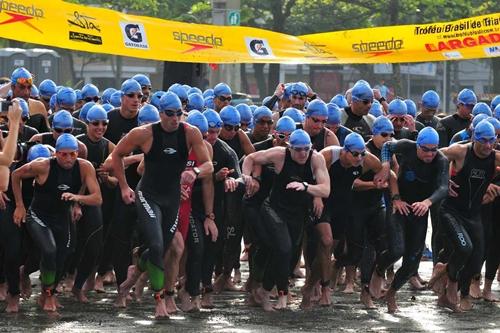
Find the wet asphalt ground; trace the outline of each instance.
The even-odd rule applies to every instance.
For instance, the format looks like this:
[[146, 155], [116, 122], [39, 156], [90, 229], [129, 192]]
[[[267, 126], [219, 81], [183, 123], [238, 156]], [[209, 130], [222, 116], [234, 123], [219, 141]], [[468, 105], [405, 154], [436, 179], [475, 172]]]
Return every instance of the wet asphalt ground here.
[[[436, 306], [436, 296], [430, 291], [411, 291], [406, 285], [399, 294], [398, 301], [400, 311], [393, 316], [386, 312], [385, 304], [378, 301], [376, 310], [366, 310], [359, 302], [359, 291], [349, 295], [337, 290], [333, 295], [333, 305], [327, 308], [316, 306], [311, 310], [302, 312], [299, 307], [301, 297], [295, 297], [289, 310], [273, 313], [265, 313], [261, 309], [248, 306], [245, 302], [246, 295], [242, 292], [226, 292], [215, 296], [216, 308], [192, 314], [179, 313], [166, 320], [154, 321], [154, 302], [146, 290], [142, 304], [133, 301], [126, 310], [117, 310], [112, 306], [117, 294], [109, 286], [106, 294], [89, 293], [90, 304], [77, 304], [68, 292], [59, 297], [64, 308], [60, 310], [59, 316], [50, 315], [38, 309], [36, 298], [39, 292], [39, 286], [35, 286], [32, 298], [26, 301], [21, 300], [21, 312], [17, 314], [0, 313], [0, 331], [13, 332], [29, 332], [33, 331], [56, 332], [328, 332], [336, 331], [353, 332], [431, 332], [442, 331], [453, 332], [500, 331], [500, 304], [477, 301], [472, 312], [456, 314]], [[424, 279], [429, 279], [433, 263], [428, 261], [421, 263], [419, 272]], [[304, 281], [300, 278], [291, 291], [297, 294]], [[492, 289], [500, 296], [500, 285], [495, 281]], [[243, 281], [247, 275], [247, 264], [242, 262]], [[31, 281], [36, 283], [38, 274], [34, 274]]]

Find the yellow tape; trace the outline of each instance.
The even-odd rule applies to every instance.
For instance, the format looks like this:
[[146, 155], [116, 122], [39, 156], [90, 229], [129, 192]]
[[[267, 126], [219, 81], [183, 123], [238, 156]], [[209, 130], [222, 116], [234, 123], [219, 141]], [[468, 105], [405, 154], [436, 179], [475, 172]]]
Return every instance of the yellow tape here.
[[418, 62], [493, 57], [500, 56], [500, 13], [475, 17], [452, 22], [362, 29], [300, 36], [293, 36], [255, 28], [190, 24], [140, 16], [129, 15], [106, 9], [81, 6], [56, 0], [0, 0], [0, 36], [10, 39], [82, 51], [120, 55], [156, 60], [208, 63], [308, 63], [313, 64]]

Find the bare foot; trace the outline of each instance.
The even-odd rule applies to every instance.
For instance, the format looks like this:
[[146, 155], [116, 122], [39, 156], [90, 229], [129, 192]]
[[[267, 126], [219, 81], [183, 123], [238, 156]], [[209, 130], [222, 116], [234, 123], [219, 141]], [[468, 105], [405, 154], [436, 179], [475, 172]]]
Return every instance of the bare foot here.
[[372, 296], [377, 299], [381, 298], [383, 295], [382, 290], [384, 279], [384, 277], [382, 277], [375, 271], [374, 271], [371, 278], [369, 286], [369, 291]]
[[423, 290], [427, 288], [419, 282], [421, 281], [416, 277], [418, 276], [412, 276], [409, 281], [411, 291], [412, 290]]
[[20, 296], [18, 295], [11, 296], [10, 294], [7, 294], [6, 300], [7, 302], [7, 306], [5, 311], [8, 313], [18, 313], [19, 311], [19, 300]]
[[145, 286], [147, 285], [148, 279], [148, 274], [147, 272], [143, 272], [135, 284], [134, 289], [134, 293], [135, 299], [139, 302], [140, 302], [144, 291]]
[[203, 293], [201, 301], [201, 307], [205, 309], [212, 309], [214, 308], [213, 297], [213, 292], [206, 292], [204, 293]]
[[300, 267], [296, 267], [293, 272], [293, 274], [292, 274], [294, 278], [305, 278], [305, 275], [303, 271]]
[[241, 283], [241, 271], [239, 269], [235, 269], [234, 271], [234, 275], [232, 280], [234, 284], [238, 284]]
[[457, 290], [458, 282], [452, 282], [450, 279], [447, 284], [446, 291], [446, 301], [442, 303], [446, 307], [454, 311], [455, 312], [461, 312], [461, 309], [458, 304], [459, 302]]
[[1, 283], [0, 286], [0, 301], [5, 301], [7, 296], [7, 283]]
[[319, 301], [321, 298], [321, 288], [319, 283], [316, 283], [313, 288], [313, 293], [311, 299], [312, 302], [319, 302]]
[[66, 278], [64, 279], [63, 286], [63, 290], [67, 291], [71, 291], [73, 288], [74, 284], [75, 274], [68, 274]]
[[184, 312], [190, 312], [191, 308], [191, 303], [190, 296], [186, 290], [182, 288], [178, 290], [178, 297], [180, 301], [180, 303], [179, 308]]
[[191, 310], [188, 312], [196, 312], [200, 311], [201, 307], [201, 300], [199, 295], [197, 296], [192, 297], [191, 302]]
[[19, 271], [20, 277], [21, 293], [21, 297], [24, 299], [29, 299], [31, 296], [32, 292], [31, 281], [29, 275], [26, 274], [24, 269], [24, 265], [20, 267]]
[[116, 283], [116, 277], [114, 272], [113, 271], [109, 271], [104, 274], [103, 283], [105, 285], [111, 285]]
[[168, 314], [176, 314], [179, 310], [176, 305], [175, 300], [173, 294], [172, 296], [168, 296], [166, 294], [164, 299]]
[[121, 308], [126, 308], [127, 306], [127, 297], [128, 295], [118, 292], [118, 294], [114, 304], [114, 307]]
[[241, 291], [241, 288], [236, 287], [233, 283], [231, 279], [231, 278], [224, 274], [221, 274], [216, 280], [213, 286], [213, 289], [215, 293], [219, 293], [223, 291]]
[[339, 274], [341, 273], [342, 269], [336, 266], [334, 261], [332, 264], [331, 270], [331, 274], [330, 287], [334, 293], [336, 291], [338, 280], [339, 282]]
[[473, 306], [473, 302], [472, 304], [473, 299], [470, 295], [469, 296], [461, 297], [460, 302], [460, 306], [459, 306], [462, 311], [468, 311], [472, 310]]
[[499, 300], [491, 291], [483, 290], [482, 295], [482, 297], [485, 301], [490, 302], [498, 302]]
[[157, 299], [156, 297], [155, 315], [155, 319], [167, 319], [169, 318], [169, 314], [167, 310], [167, 307], [163, 298], [158, 297]]
[[95, 276], [96, 276], [95, 272], [92, 272], [87, 279], [84, 284], [82, 290], [85, 292], [91, 291], [95, 289], [95, 283], [96, 279]]
[[75, 287], [73, 287], [72, 292], [75, 297], [77, 300], [78, 301], [82, 303], [88, 303], [89, 301], [85, 294], [83, 290], [79, 289], [78, 289]]
[[425, 285], [429, 282], [425, 280], [420, 276], [421, 275], [417, 272], [416, 276], [415, 274], [416, 277], [422, 285]]
[[283, 310], [287, 309], [287, 302], [288, 298], [286, 294], [280, 294], [278, 298], [277, 304], [273, 307], [276, 310]]
[[393, 267], [392, 267], [388, 269], [386, 275], [386, 285], [389, 286], [391, 285], [394, 279], [395, 274], [394, 271]]
[[321, 297], [319, 302], [320, 306], [326, 307], [331, 305], [332, 304], [331, 295], [332, 291], [330, 287], [328, 286], [323, 286], [325, 287], [321, 287]]
[[275, 311], [270, 301], [270, 292], [261, 287], [257, 289], [256, 293], [257, 293], [259, 298], [261, 301], [261, 305], [265, 312], [273, 312]]
[[125, 298], [129, 295], [130, 291], [130, 289], [134, 286], [141, 274], [141, 272], [136, 265], [132, 265], [128, 267], [127, 278], [119, 287], [119, 295], [120, 295]]
[[94, 287], [94, 291], [98, 293], [105, 293], [104, 284], [104, 280], [103, 276], [99, 275], [96, 276]]
[[256, 285], [251, 291], [252, 297], [253, 295], [253, 300], [259, 305], [261, 305], [262, 301], [260, 298], [258, 293], [257, 292], [258, 289], [262, 287], [261, 285]]
[[45, 298], [43, 308], [44, 311], [53, 312], [57, 311], [57, 307], [56, 296], [54, 295], [46, 295]]
[[362, 289], [360, 296], [360, 300], [363, 305], [368, 309], [374, 309], [375, 307], [372, 298], [370, 294], [369, 288], [368, 286], [364, 286]]
[[481, 280], [480, 278], [473, 278], [471, 282], [469, 294], [473, 299], [479, 299], [481, 296], [480, 284]]
[[300, 306], [301, 309], [306, 310], [311, 309], [312, 307], [312, 302], [311, 300], [313, 292], [313, 288], [307, 285], [304, 285], [301, 290], [303, 296], [302, 299]]
[[388, 313], [392, 313], [391, 314], [398, 312], [398, 308], [395, 297], [396, 293], [395, 289], [390, 288], [386, 294], [385, 298], [387, 305], [388, 309]]
[[354, 282], [348, 281], [350, 282], [347, 282], [344, 291], [343, 289], [343, 293], [347, 294], [351, 294], [354, 293]]

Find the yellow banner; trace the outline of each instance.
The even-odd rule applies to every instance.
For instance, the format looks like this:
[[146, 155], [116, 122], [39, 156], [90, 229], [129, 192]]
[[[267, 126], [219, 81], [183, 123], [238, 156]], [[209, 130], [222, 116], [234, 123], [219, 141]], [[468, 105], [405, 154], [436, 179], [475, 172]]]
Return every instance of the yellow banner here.
[[0, 36], [9, 39], [88, 52], [112, 54], [156, 60], [207, 63], [305, 63], [314, 64], [419, 62], [492, 57], [500, 56], [500, 13], [474, 17], [453, 22], [372, 28], [297, 36], [293, 36], [255, 28], [191, 24], [140, 16], [128, 15], [110, 10], [72, 4], [57, 0], [0, 0]]

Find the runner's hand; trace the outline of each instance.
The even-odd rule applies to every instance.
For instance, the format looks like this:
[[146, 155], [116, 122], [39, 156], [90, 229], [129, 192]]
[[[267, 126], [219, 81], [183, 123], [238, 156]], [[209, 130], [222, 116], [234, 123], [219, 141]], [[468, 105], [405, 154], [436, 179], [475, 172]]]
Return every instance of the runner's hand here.
[[234, 171], [234, 169], [229, 169], [226, 167], [224, 167], [217, 172], [215, 176], [216, 181], [221, 181], [227, 178], [229, 174], [233, 173]]
[[305, 191], [305, 187], [303, 183], [295, 181], [293, 182], [289, 182], [291, 183], [287, 184], [286, 189], [289, 189], [297, 191]]
[[135, 202], [135, 193], [131, 188], [127, 186], [127, 187], [121, 190], [121, 194], [123, 202], [126, 204], [131, 204]]
[[393, 208], [393, 212], [397, 212], [402, 215], [407, 216], [410, 212], [410, 207], [411, 207], [407, 202], [400, 200], [393, 200], [392, 202]]
[[414, 215], [419, 216], [423, 216], [428, 212], [429, 208], [431, 205], [432, 204], [430, 200], [427, 199], [421, 202], [416, 202], [411, 205]]
[[324, 206], [322, 198], [318, 197], [314, 197], [313, 202], [313, 212], [315, 216], [315, 217], [320, 218], [322, 214], [324, 207]]
[[407, 114], [407, 115], [404, 116], [404, 123], [405, 127], [406, 127], [412, 132], [416, 131], [415, 126], [415, 120], [412, 116]]
[[12, 101], [12, 105], [7, 113], [7, 117], [9, 121], [10, 124], [19, 124], [21, 117], [22, 113], [22, 109], [17, 99], [13, 99]]
[[68, 192], [66, 192], [61, 195], [61, 200], [64, 201], [75, 201], [75, 202], [79, 201], [79, 195]]
[[283, 83], [279, 83], [276, 88], [274, 94], [276, 96], [279, 98], [280, 98], [284, 95], [285, 89], [285, 85]]
[[237, 181], [234, 178], [230, 177], [226, 179], [224, 183], [225, 192], [234, 192], [236, 189], [238, 185]]
[[181, 194], [180, 192], [181, 197], [181, 201], [184, 201], [189, 199], [190, 195], [189, 187], [184, 185], [181, 185]]
[[2, 192], [0, 196], [0, 210], [5, 210], [6, 208], [6, 202], [9, 202], [10, 200], [7, 195], [3, 192]]
[[21, 222], [25, 223], [26, 221], [26, 210], [24, 206], [16, 206], [13, 216], [13, 222], [18, 226], [20, 226]]
[[196, 173], [192, 170], [186, 170], [182, 172], [181, 177], [180, 183], [186, 185], [188, 185], [193, 184], [197, 177]]
[[449, 192], [448, 192], [451, 197], [456, 197], [458, 196], [458, 192], [457, 191], [460, 186], [455, 183], [455, 182], [450, 179], [449, 182]]
[[208, 218], [206, 218], [204, 222], [204, 228], [206, 237], [207, 236], [211, 235], [211, 241], [215, 243], [218, 237], [218, 231], [217, 227], [215, 223], [212, 219]]
[[79, 221], [83, 214], [82, 215], [82, 210], [80, 205], [78, 204], [74, 204], [72, 208], [72, 222], [75, 223], [78, 221]]

